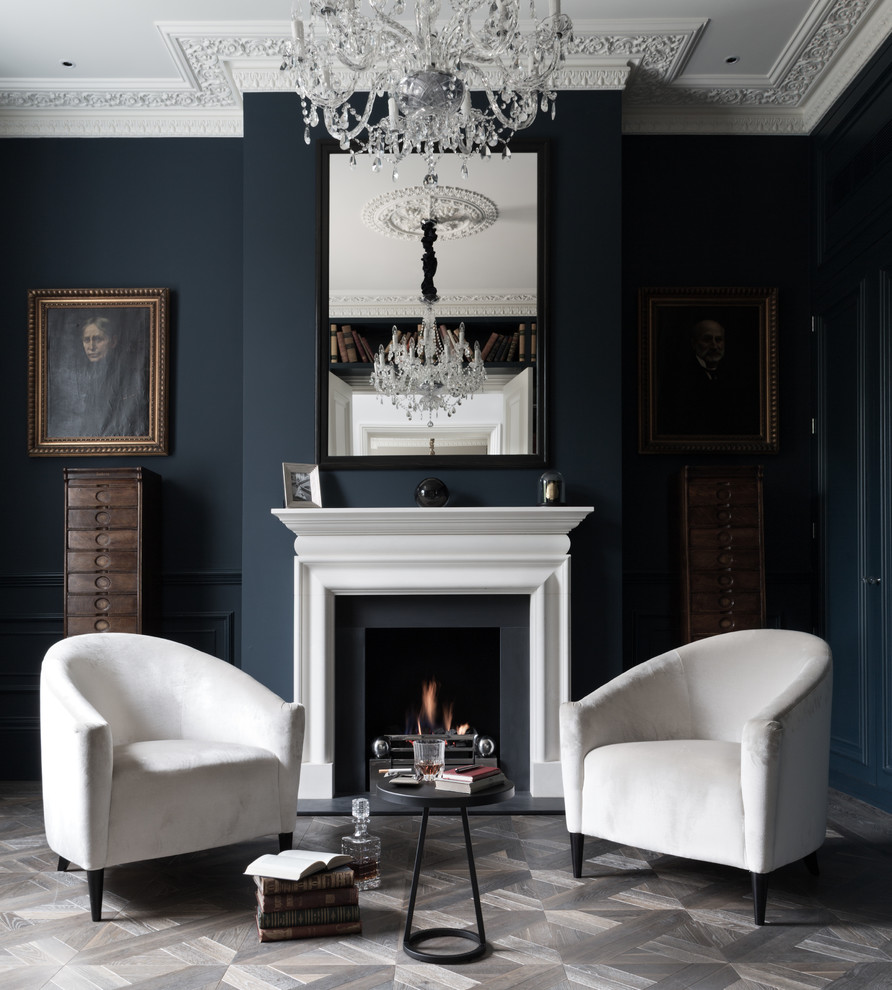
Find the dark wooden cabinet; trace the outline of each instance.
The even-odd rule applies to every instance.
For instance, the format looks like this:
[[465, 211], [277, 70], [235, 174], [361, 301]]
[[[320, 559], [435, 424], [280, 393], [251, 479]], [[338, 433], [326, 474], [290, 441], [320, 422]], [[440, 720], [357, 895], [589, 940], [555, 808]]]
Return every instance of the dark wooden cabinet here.
[[765, 596], [762, 499], [762, 470], [760, 466], [709, 468], [687, 466], [682, 471], [680, 496], [681, 514], [682, 639], [687, 642], [738, 629], [762, 628], [765, 624]]
[[159, 543], [160, 477], [142, 467], [101, 469], [69, 468], [64, 470], [65, 498], [65, 587], [64, 636], [108, 631], [139, 633], [157, 631], [159, 575]]

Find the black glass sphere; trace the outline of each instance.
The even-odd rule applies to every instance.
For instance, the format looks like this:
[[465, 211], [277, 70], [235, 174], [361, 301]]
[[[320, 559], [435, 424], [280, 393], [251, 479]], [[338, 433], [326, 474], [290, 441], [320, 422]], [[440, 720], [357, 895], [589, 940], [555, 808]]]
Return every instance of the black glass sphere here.
[[415, 490], [415, 502], [420, 507], [439, 507], [448, 503], [449, 495], [448, 487], [438, 478], [426, 478], [418, 484]]

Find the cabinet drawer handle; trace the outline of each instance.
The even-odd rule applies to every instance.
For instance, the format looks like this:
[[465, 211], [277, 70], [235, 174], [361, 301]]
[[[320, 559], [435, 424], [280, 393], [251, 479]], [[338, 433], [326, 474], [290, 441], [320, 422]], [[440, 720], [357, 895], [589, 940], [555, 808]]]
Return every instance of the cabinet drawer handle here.
[[872, 576], [868, 577], [866, 576], [862, 578], [862, 582], [869, 585], [881, 585], [881, 578]]

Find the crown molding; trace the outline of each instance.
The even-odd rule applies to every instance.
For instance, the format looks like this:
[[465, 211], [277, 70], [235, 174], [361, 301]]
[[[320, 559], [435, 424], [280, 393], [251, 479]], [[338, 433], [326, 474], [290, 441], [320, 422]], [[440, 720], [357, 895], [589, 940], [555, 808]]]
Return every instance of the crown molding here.
[[[575, 23], [573, 49], [557, 79], [557, 90], [622, 91], [625, 133], [665, 133], [808, 134], [892, 29], [892, 0], [817, 0], [796, 34], [766, 77], [699, 77], [681, 86], [677, 81], [708, 23], [700, 19], [668, 19], [658, 22], [587, 20]], [[288, 75], [279, 69], [287, 36], [281, 22], [194, 24], [168, 21], [157, 26], [179, 76], [168, 80], [135, 80], [124, 90], [116, 80], [82, 80], [79, 89], [60, 88], [57, 80], [0, 81], [0, 133], [0, 137], [234, 137], [242, 136], [242, 96], [245, 92], [291, 92]]]
[[700, 77], [695, 85], [668, 85], [658, 76], [634, 73], [624, 94], [623, 133], [746, 134], [809, 134], [816, 122], [888, 36], [892, 14], [892, 0], [822, 0], [813, 7], [803, 25], [766, 78], [739, 77], [731, 87], [726, 79]]
[[[436, 304], [437, 318], [462, 319], [468, 317], [535, 319], [537, 309], [536, 294], [533, 290], [507, 293], [442, 294]], [[370, 318], [391, 322], [396, 319], [422, 319], [423, 301], [419, 295], [408, 293], [331, 293], [329, 297], [328, 313], [332, 322], [364, 318]]]

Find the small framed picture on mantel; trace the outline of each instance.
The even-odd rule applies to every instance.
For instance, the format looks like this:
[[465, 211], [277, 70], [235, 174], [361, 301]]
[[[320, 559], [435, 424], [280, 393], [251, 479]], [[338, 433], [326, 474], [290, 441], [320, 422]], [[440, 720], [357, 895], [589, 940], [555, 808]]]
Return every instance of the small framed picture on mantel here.
[[778, 444], [777, 290], [773, 288], [640, 288], [639, 293], [639, 453], [754, 452], [777, 453]]
[[285, 462], [283, 466], [285, 508], [322, 508], [320, 479], [318, 466], [314, 464], [291, 463]]

